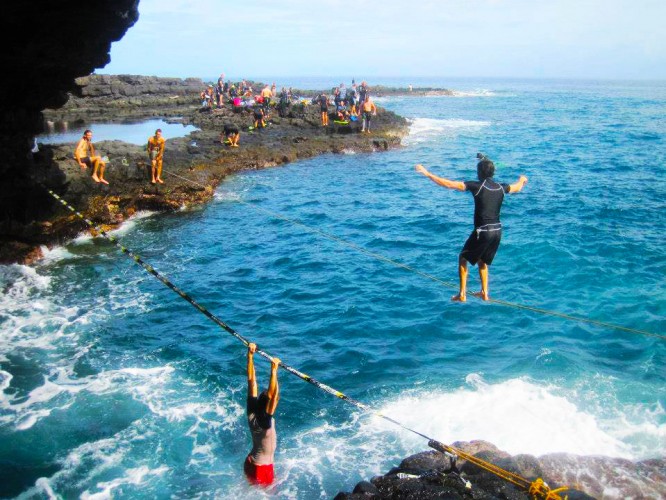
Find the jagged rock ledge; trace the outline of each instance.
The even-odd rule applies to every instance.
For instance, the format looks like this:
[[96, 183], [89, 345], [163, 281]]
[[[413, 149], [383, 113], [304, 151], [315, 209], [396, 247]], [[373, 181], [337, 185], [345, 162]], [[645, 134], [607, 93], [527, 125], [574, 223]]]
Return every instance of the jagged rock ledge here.
[[[520, 455], [512, 456], [485, 441], [455, 442], [454, 447], [487, 461], [530, 480], [542, 477], [552, 490], [564, 485], [569, 488], [562, 496], [567, 495], [569, 500], [643, 498], [657, 499], [666, 497], [666, 459], [653, 459], [637, 462], [616, 458], [593, 456], [579, 456], [562, 453], [548, 454], [537, 458], [531, 455]], [[527, 499], [531, 497], [511, 484], [467, 461], [459, 460], [455, 463], [446, 455], [434, 450], [416, 454], [405, 459], [386, 474], [358, 483], [352, 493], [340, 492], [334, 500], [402, 499], [409, 500], [440, 498], [454, 500]]]
[[[405, 118], [381, 108], [372, 121], [372, 134], [360, 134], [360, 121], [338, 126], [331, 118], [329, 127], [321, 127], [319, 107], [300, 102], [292, 104], [283, 118], [273, 109], [269, 126], [262, 130], [249, 132], [248, 128], [253, 122], [252, 109], [225, 107], [202, 113], [199, 94], [205, 83], [198, 79], [175, 79], [126, 75], [92, 75], [77, 80], [79, 89], [61, 109], [44, 111], [44, 121], [82, 125], [99, 121], [134, 122], [159, 117], [196, 126], [199, 130], [186, 137], [168, 139], [164, 156], [165, 184], [150, 184], [150, 166], [145, 148], [119, 141], [95, 142], [98, 154], [111, 158], [106, 177], [110, 185], [97, 184], [92, 181], [89, 170], [82, 170], [73, 159], [74, 144], [52, 146], [40, 145], [39, 152], [34, 154], [26, 185], [22, 185], [27, 201], [17, 217], [4, 219], [0, 228], [0, 262], [30, 263], [41, 257], [41, 248], [65, 243], [88, 228], [82, 220], [66, 211], [49, 196], [44, 187], [55, 191], [96, 224], [106, 229], [118, 225], [139, 210], [171, 211], [206, 202], [212, 198], [215, 188], [227, 175], [243, 170], [268, 168], [327, 153], [369, 153], [399, 147], [402, 139], [409, 131]], [[226, 123], [237, 125], [241, 131], [240, 148], [229, 148], [220, 142], [220, 133]]]

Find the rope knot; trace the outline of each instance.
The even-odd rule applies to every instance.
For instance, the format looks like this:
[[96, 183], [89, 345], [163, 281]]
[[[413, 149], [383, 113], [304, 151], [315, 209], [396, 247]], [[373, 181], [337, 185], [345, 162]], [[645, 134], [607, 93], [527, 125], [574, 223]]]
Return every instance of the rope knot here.
[[[562, 497], [558, 494], [569, 489], [565, 486], [552, 490], [542, 478], [538, 478], [530, 484], [529, 495], [534, 498], [540, 498], [546, 500], [562, 500]], [[565, 496], [565, 500], [566, 500], [567, 496]]]

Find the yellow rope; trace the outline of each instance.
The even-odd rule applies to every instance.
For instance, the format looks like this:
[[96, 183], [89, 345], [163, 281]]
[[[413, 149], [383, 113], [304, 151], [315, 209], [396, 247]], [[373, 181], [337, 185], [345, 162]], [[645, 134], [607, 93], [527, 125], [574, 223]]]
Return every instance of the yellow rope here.
[[561, 496], [558, 494], [569, 489], [566, 487], [562, 487], [552, 490], [548, 486], [541, 477], [532, 482], [528, 492], [530, 496], [535, 498], [539, 497], [545, 500], [561, 500]]

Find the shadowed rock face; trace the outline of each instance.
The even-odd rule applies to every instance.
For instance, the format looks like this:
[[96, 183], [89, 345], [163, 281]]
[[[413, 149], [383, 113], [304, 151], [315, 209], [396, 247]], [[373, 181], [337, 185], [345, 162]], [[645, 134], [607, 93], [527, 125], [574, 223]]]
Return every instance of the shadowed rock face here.
[[2, 178], [0, 185], [0, 237], [6, 233], [7, 225], [29, 221], [39, 215], [45, 205], [50, 206], [32, 188], [36, 166], [30, 153], [33, 146], [33, 138], [42, 128], [41, 109], [61, 107], [67, 100], [69, 92], [77, 93], [76, 77], [87, 75], [110, 62], [109, 52], [112, 42], [119, 40], [138, 19], [138, 0], [98, 0], [91, 2], [65, 0], [53, 1], [40, 0], [31, 2], [5, 2], [2, 7], [0, 43], [3, 48], [0, 54], [0, 66], [4, 69], [0, 83], [0, 174]]

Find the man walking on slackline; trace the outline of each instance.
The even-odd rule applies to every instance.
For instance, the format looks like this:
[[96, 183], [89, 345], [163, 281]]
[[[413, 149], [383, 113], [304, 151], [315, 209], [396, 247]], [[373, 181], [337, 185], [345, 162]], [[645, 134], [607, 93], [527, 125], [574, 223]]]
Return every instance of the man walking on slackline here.
[[528, 180], [526, 176], [521, 175], [516, 183], [510, 185], [497, 183], [492, 179], [495, 172], [495, 165], [491, 160], [479, 154], [480, 160], [477, 165], [477, 171], [478, 181], [453, 181], [433, 175], [421, 163], [415, 166], [416, 171], [443, 187], [461, 191], [469, 191], [473, 194], [475, 206], [474, 213], [474, 230], [467, 240], [459, 256], [459, 294], [452, 297], [453, 301], [466, 302], [466, 288], [468, 272], [467, 263], [474, 265], [478, 263], [481, 282], [481, 292], [472, 294], [485, 300], [489, 300], [488, 275], [488, 267], [492, 262], [501, 240], [502, 228], [500, 220], [500, 211], [505, 193], [519, 193]]

